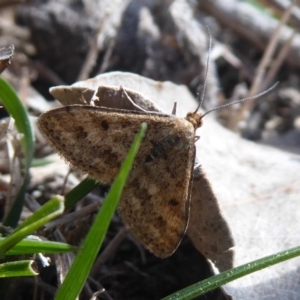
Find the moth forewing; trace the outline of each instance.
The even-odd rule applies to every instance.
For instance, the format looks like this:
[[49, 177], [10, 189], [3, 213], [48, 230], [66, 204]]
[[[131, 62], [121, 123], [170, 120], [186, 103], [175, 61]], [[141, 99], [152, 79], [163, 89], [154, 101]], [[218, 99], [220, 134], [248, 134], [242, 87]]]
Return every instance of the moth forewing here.
[[166, 115], [151, 113], [134, 113], [130, 111], [107, 109], [93, 106], [73, 105], [52, 110], [42, 115], [38, 122], [40, 129], [60, 155], [65, 159], [75, 168], [103, 184], [111, 184], [118, 172], [121, 165], [142, 122], [147, 122], [147, 131], [120, 200], [119, 211], [125, 223], [141, 243], [158, 257], [167, 257], [175, 251], [185, 233], [188, 224], [190, 191], [195, 152], [194, 144], [195, 138], [195, 130], [192, 124], [187, 120]]

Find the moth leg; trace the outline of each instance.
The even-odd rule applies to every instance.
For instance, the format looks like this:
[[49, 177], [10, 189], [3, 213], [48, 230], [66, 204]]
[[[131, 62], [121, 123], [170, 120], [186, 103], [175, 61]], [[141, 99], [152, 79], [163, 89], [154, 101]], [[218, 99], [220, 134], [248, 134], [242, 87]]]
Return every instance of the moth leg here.
[[195, 141], [196, 143], [199, 139], [200, 141], [200, 136], [195, 136]]

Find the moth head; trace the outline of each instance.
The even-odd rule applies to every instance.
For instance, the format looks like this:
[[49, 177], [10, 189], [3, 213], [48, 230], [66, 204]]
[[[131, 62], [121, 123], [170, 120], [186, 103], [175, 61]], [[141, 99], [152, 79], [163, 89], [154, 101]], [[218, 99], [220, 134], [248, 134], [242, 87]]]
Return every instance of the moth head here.
[[198, 113], [193, 112], [189, 112], [186, 116], [185, 119], [191, 123], [195, 129], [196, 129], [202, 126], [202, 119], [203, 115]]

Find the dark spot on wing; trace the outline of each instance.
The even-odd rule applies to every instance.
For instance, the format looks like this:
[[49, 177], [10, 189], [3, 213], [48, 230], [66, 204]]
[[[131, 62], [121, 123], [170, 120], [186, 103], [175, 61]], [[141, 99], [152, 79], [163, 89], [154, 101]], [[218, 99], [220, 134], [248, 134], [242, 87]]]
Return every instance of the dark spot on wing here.
[[153, 160], [162, 158], [163, 159], [167, 159], [169, 152], [172, 148], [176, 147], [180, 142], [180, 137], [174, 136], [176, 137], [168, 137], [164, 139], [157, 142], [158, 141], [150, 141], [150, 142], [152, 145], [152, 149], [148, 156], [147, 156], [145, 161], [146, 163], [149, 162], [153, 161]]
[[169, 201], [169, 205], [174, 206], [178, 206], [179, 204], [179, 202], [175, 199], [170, 199]]
[[157, 228], [161, 229], [166, 228], [164, 227], [168, 224], [167, 223], [162, 216], [158, 216], [155, 220], [155, 224]]
[[101, 122], [101, 125], [104, 130], [108, 130], [109, 129], [109, 125], [107, 121], [105, 120]]
[[76, 139], [84, 139], [86, 138], [88, 134], [87, 133], [82, 126], [77, 126], [79, 127], [74, 128], [74, 132], [76, 136]]

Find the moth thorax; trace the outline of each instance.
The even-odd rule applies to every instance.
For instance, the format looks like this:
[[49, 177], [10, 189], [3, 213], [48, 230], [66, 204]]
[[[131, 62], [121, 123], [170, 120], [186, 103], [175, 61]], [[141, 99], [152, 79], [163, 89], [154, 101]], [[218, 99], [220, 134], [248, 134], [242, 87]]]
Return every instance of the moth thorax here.
[[202, 126], [202, 115], [198, 113], [192, 112], [191, 112], [187, 114], [185, 119], [191, 123], [195, 129], [196, 129]]

